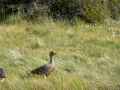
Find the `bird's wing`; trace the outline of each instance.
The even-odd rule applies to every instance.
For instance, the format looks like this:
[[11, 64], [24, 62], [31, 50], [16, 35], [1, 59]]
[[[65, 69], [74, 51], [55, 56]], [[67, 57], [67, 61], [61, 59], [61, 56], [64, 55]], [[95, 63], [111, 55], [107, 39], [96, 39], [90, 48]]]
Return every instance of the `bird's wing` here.
[[41, 66], [31, 71], [32, 73], [36, 74], [40, 74], [44, 73], [47, 69], [47, 67], [46, 66], [48, 65], [42, 65], [44, 66]]
[[34, 74], [48, 74], [54, 70], [54, 68], [52, 64], [47, 64], [42, 66], [38, 68], [37, 68], [31, 72]]

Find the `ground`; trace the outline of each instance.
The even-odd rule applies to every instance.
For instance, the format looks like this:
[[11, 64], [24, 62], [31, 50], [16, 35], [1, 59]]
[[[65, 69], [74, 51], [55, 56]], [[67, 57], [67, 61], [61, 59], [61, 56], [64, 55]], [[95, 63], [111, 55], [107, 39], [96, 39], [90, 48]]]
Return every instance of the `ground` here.
[[[94, 25], [86, 24], [83, 22], [79, 22], [74, 25], [72, 25], [62, 21], [55, 22], [51, 20], [45, 20], [44, 22], [32, 23], [23, 21], [17, 22], [13, 22], [8, 24], [2, 23], [0, 26], [0, 67], [4, 68], [8, 77], [2, 82], [0, 82], [0, 90], [120, 90], [120, 34], [114, 34], [114, 32], [120, 32], [120, 23], [110, 22], [103, 24], [96, 24]], [[48, 62], [48, 55], [51, 50], [55, 51], [57, 54], [55, 57], [56, 69], [50, 76], [45, 79], [41, 76], [35, 76], [30, 74], [30, 71], [35, 68]]]

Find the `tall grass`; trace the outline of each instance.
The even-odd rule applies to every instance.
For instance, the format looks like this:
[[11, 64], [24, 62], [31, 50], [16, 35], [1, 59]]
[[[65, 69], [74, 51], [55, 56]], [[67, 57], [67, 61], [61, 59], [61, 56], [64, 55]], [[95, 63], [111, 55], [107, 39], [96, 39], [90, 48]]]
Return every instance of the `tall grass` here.
[[[77, 21], [75, 25], [71, 25], [65, 22], [59, 21], [54, 22], [53, 20], [49, 19], [44, 19], [44, 21], [39, 21], [39, 20], [35, 23], [29, 22], [19, 19], [15, 20], [13, 16], [9, 22], [15, 22], [13, 23], [8, 23], [4, 22], [4, 23], [0, 25], [0, 67], [2, 67], [6, 70], [7, 76], [4, 82], [0, 82], [0, 90], [119, 90], [120, 88], [120, 60], [119, 62], [120, 57], [119, 52], [120, 54], [120, 39], [119, 35], [113, 36], [113, 31], [120, 31], [119, 27], [120, 29], [119, 23], [111, 22], [104, 24], [98, 24], [94, 25], [86, 24], [82, 22], [78, 22]], [[55, 58], [56, 69], [46, 80], [41, 76], [30, 75], [30, 71], [35, 68], [48, 62], [48, 54], [50, 50], [56, 51], [57, 55]], [[16, 20], [21, 20], [20, 23]]]

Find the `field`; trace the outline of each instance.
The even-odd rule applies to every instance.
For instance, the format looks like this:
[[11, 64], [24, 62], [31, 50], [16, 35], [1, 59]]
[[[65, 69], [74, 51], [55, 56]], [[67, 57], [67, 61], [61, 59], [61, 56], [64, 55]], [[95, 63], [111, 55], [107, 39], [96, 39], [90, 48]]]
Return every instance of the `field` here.
[[[7, 74], [7, 78], [2, 82], [0, 82], [0, 90], [120, 90], [120, 22], [107, 22], [104, 24], [96, 24], [94, 25], [86, 24], [83, 22], [78, 22], [74, 25], [71, 25], [66, 22], [62, 21], [55, 21], [47, 19], [45, 21], [34, 23], [23, 21], [14, 21], [14, 20], [10, 23], [1, 23], [0, 28], [0, 67], [4, 68]], [[57, 54], [55, 57], [56, 69], [50, 76], [45, 79], [41, 76], [35, 76], [30, 74], [30, 71], [35, 68], [48, 62], [48, 55], [51, 50], [55, 51]]]

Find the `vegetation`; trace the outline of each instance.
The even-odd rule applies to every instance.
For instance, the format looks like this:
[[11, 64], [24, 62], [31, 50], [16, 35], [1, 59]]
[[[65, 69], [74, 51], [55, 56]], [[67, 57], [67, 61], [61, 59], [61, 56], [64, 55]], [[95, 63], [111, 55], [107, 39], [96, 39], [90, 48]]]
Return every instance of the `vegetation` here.
[[108, 7], [110, 8], [111, 16], [112, 18], [117, 20], [118, 18], [119, 20], [120, 12], [120, 1], [118, 0], [111, 0], [109, 3]]
[[[1, 0], [0, 3], [0, 63], [0, 67], [4, 68], [7, 74], [7, 76], [4, 81], [0, 81], [0, 90], [120, 90], [120, 28], [120, 0], [34, 0]], [[48, 62], [48, 55], [51, 50], [55, 51], [57, 54], [55, 58], [55, 61], [57, 68], [49, 77], [45, 78], [41, 76], [33, 75], [29, 72], [34, 69]]]
[[101, 3], [102, 0], [92, 0], [94, 1], [90, 0], [54, 0], [51, 5], [50, 8], [51, 13], [50, 11], [51, 14], [52, 12], [52, 16], [56, 18], [66, 18], [70, 20], [74, 18], [78, 17], [86, 21], [87, 22], [99, 22], [104, 20], [106, 15], [108, 15], [106, 8], [107, 6], [106, 7], [104, 3], [105, 2]]
[[[113, 35], [113, 32], [120, 32], [119, 27], [120, 22], [114, 22], [102, 24], [98, 24], [94, 25], [86, 24], [83, 22], [77, 21], [75, 25], [72, 26], [66, 22], [60, 21], [53, 22], [53, 20], [48, 19], [44, 19], [44, 21], [34, 23], [30, 22], [29, 23], [19, 18], [17, 19], [12, 18], [5, 22], [0, 25], [0, 32], [1, 30], [0, 37], [0, 67], [4, 67], [7, 73], [7, 77], [4, 82], [0, 82], [0, 90], [119, 90], [120, 88], [120, 60], [119, 62], [120, 57], [119, 52], [120, 54], [120, 35], [117, 34]], [[48, 58], [48, 54], [50, 50], [56, 51], [57, 55], [55, 59], [57, 69], [46, 79], [40, 76], [35, 76], [30, 74], [31, 70], [47, 62]]]
[[[72, 21], [77, 18], [79, 18], [87, 22], [92, 23], [99, 22], [103, 22], [106, 18], [119, 19], [120, 13], [120, 0], [34, 0], [6, 0], [4, 1], [2, 0], [1, 3], [3, 3], [0, 7], [0, 16], [10, 15], [12, 13], [21, 12], [23, 16], [26, 16], [32, 18], [32, 19], [35, 18], [39, 17], [41, 15], [45, 16], [44, 15], [52, 17], [55, 19], [65, 19], [72, 20]], [[12, 7], [11, 9], [11, 5], [13, 5]], [[16, 7], [13, 7], [14, 6]]]

